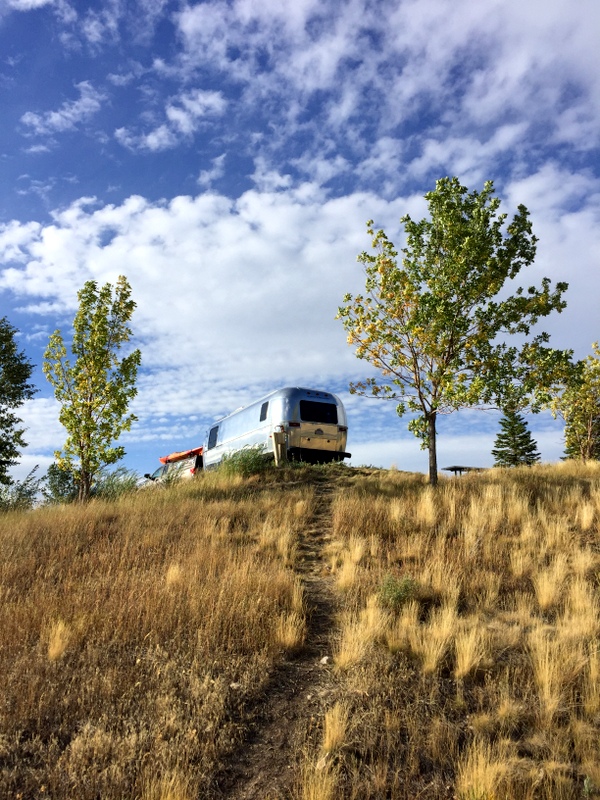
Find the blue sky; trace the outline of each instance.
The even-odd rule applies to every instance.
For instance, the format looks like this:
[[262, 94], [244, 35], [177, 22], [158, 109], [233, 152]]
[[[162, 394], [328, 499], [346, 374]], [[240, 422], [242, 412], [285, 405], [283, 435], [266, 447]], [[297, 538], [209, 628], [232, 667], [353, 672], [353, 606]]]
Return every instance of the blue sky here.
[[[300, 385], [337, 391], [348, 407], [352, 462], [427, 471], [427, 456], [389, 404], [347, 395], [348, 382], [368, 373], [368, 365], [355, 359], [335, 314], [344, 294], [364, 285], [357, 254], [369, 246], [365, 222], [371, 218], [401, 247], [401, 215], [424, 216], [424, 195], [439, 177], [456, 175], [473, 190], [491, 178], [510, 216], [521, 202], [528, 207], [539, 242], [536, 262], [521, 278], [525, 285], [538, 284], [544, 276], [569, 282], [566, 311], [544, 322], [553, 344], [585, 357], [599, 337], [600, 257], [600, 5], [594, 0], [484, 0], [350, 0], [346, 2], [243, 0], [190, 3], [165, 0], [114, 0], [96, 4], [67, 0], [0, 0], [0, 310], [20, 331], [20, 342], [36, 366], [37, 396], [22, 409], [29, 444], [16, 475], [48, 464], [65, 439], [52, 393], [40, 370], [48, 335], [58, 326], [67, 336], [76, 308], [76, 293], [89, 278], [104, 283], [126, 274], [138, 304], [132, 326], [144, 360], [134, 410], [140, 420], [125, 438], [125, 466], [143, 472], [156, 468], [159, 455], [201, 443], [209, 421], [282, 385]], [[499, 418], [493, 412], [464, 411], [439, 422], [439, 462], [488, 465]], [[544, 459], [554, 461], [562, 454], [562, 427], [547, 414], [527, 417]]]

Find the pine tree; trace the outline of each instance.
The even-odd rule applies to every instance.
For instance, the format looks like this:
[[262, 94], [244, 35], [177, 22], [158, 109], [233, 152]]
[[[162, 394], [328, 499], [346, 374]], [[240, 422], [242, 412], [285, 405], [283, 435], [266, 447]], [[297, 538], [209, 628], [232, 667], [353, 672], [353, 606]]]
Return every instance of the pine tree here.
[[26, 429], [21, 426], [22, 421], [14, 412], [35, 394], [36, 389], [29, 380], [34, 368], [23, 352], [18, 349], [17, 336], [18, 331], [4, 317], [0, 319], [0, 487], [13, 485], [13, 480], [9, 474], [9, 467], [17, 463], [21, 449], [27, 445], [23, 437]]
[[537, 449], [537, 445], [531, 434], [524, 418], [514, 410], [506, 409], [500, 421], [501, 432], [496, 436], [495, 445], [491, 452], [495, 460], [495, 466], [503, 466], [507, 467], [534, 464], [540, 460], [540, 455]]

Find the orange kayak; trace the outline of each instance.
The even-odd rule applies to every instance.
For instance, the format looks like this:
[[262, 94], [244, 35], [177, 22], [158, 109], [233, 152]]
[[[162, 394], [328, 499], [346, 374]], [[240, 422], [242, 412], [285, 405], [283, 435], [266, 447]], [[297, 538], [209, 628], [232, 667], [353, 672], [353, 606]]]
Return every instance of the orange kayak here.
[[169, 463], [175, 462], [196, 456], [202, 455], [203, 451], [203, 447], [202, 446], [184, 451], [175, 452], [163, 457], [159, 457], [159, 461], [164, 464]]

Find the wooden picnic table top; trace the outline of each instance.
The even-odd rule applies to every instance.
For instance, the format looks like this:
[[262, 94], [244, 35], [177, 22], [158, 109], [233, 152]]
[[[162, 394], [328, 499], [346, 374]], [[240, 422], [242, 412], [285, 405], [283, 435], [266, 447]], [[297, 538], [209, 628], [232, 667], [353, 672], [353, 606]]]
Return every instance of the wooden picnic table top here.
[[467, 466], [453, 465], [451, 466], [443, 467], [442, 470], [446, 471], [450, 471], [455, 473], [462, 474], [462, 472], [477, 471], [481, 471], [486, 468]]

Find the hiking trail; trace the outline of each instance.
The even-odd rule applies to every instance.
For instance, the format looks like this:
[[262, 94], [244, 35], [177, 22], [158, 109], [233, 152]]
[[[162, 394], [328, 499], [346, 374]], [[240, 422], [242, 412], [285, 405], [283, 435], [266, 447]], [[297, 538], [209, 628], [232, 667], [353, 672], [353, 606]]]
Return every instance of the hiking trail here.
[[312, 513], [298, 534], [297, 551], [294, 570], [301, 578], [307, 612], [307, 629], [305, 643], [298, 653], [290, 656], [274, 670], [244, 742], [234, 751], [219, 778], [217, 797], [230, 800], [287, 800], [297, 782], [303, 752], [320, 740], [324, 713], [335, 702], [336, 684], [332, 671], [332, 658], [336, 628], [335, 614], [336, 610], [334, 582], [326, 558], [326, 549], [332, 537], [332, 505], [334, 496], [342, 484], [339, 478], [326, 476], [311, 484], [314, 488], [314, 504]]

